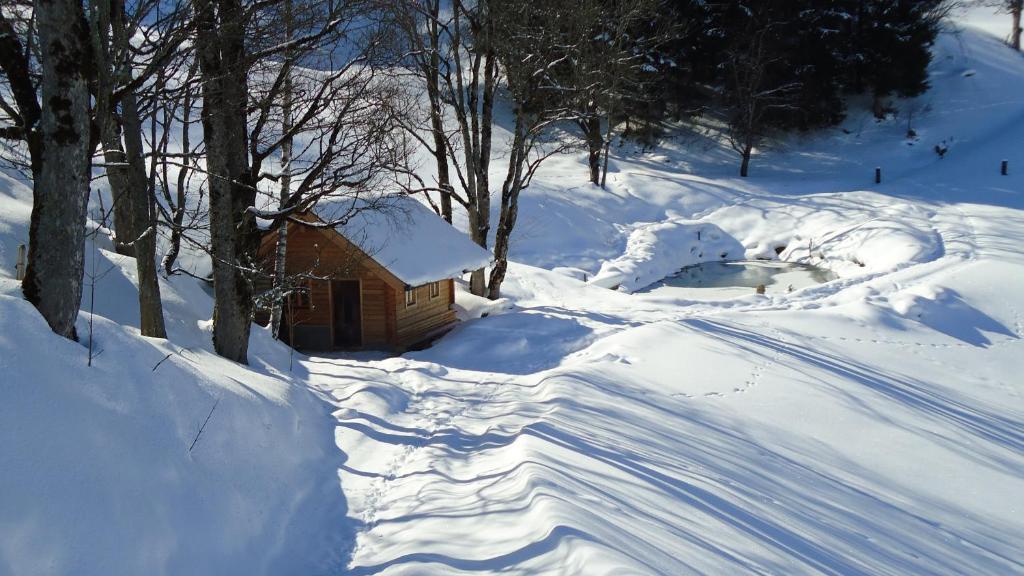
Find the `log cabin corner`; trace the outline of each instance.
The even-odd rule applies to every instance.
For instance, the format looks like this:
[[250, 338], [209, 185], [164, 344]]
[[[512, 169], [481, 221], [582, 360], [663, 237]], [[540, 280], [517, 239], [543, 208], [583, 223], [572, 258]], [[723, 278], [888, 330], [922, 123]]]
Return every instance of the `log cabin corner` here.
[[[296, 219], [307, 223], [288, 222], [285, 267], [287, 277], [301, 279], [284, 303], [280, 333], [281, 340], [302, 351], [369, 349], [406, 350], [432, 340], [450, 329], [456, 321], [454, 308], [455, 288], [453, 279], [492, 262], [490, 254], [417, 201], [406, 197], [396, 197], [383, 206], [363, 207], [334, 207], [334, 211], [352, 212], [343, 225], [328, 227], [323, 223], [334, 221], [330, 206], [301, 214]], [[272, 230], [262, 237], [259, 252], [265, 270], [273, 271], [278, 233]], [[269, 310], [259, 310], [256, 321], [265, 325], [269, 320]], [[269, 290], [269, 281], [262, 289]]]

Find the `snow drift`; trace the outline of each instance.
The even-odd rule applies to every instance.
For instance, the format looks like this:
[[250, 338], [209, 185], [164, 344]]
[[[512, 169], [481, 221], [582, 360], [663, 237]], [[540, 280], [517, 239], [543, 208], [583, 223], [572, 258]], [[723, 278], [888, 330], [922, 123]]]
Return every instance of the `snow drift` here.
[[353, 527], [345, 518], [347, 505], [336, 475], [344, 455], [335, 448], [325, 404], [304, 385], [300, 373], [288, 373], [288, 351], [262, 330], [253, 331], [250, 368], [216, 357], [210, 346], [211, 299], [193, 278], [177, 277], [161, 283], [169, 340], [140, 337], [134, 261], [104, 249], [105, 239], [87, 243], [86, 266], [104, 274], [97, 282], [92, 334], [94, 359], [88, 368], [89, 288], [77, 324], [81, 344], [57, 337], [20, 293], [20, 284], [12, 278], [16, 244], [26, 240], [31, 191], [7, 177], [0, 181], [0, 439], [0, 574], [321, 574], [346, 563]]
[[708, 261], [743, 258], [743, 246], [720, 228], [712, 224], [689, 221], [668, 221], [639, 225], [630, 233], [625, 252], [621, 257], [603, 263], [599, 271], [589, 282], [594, 285], [629, 292], [643, 288], [686, 266]]

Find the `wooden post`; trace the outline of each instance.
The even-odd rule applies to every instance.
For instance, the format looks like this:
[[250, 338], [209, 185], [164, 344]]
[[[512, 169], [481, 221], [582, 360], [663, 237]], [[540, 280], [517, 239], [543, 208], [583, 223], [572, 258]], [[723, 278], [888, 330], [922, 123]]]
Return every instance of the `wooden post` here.
[[19, 245], [17, 250], [16, 271], [16, 280], [20, 281], [24, 279], [26, 270], [26, 246], [23, 244]]
[[1004, 159], [1001, 163], [1001, 175], [1005, 176], [1008, 175], [1008, 160]]
[[875, 171], [875, 183], [880, 185], [881, 181], [881, 168], [876, 166]]

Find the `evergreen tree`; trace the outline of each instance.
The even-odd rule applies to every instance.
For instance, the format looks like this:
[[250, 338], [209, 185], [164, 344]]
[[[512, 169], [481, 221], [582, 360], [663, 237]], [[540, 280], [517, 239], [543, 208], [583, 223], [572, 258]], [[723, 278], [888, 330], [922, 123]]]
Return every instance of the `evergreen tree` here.
[[881, 117], [886, 113], [885, 99], [894, 94], [901, 97], [914, 97], [928, 90], [927, 69], [931, 59], [930, 49], [938, 33], [940, 22], [950, 4], [944, 0], [858, 0], [852, 4], [850, 12], [850, 53], [847, 58], [850, 63], [848, 84], [853, 92], [870, 91], [873, 98], [873, 109], [876, 116]]

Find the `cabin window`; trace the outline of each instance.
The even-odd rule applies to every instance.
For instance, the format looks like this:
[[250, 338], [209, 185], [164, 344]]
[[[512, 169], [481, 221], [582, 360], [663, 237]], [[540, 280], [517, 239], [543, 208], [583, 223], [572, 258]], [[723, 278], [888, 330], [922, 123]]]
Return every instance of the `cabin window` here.
[[417, 301], [416, 290], [415, 288], [407, 288], [405, 291], [405, 300], [406, 308], [412, 307], [416, 305]]
[[440, 282], [439, 281], [433, 282], [429, 285], [429, 298], [432, 299], [438, 298], [440, 295]]
[[309, 281], [295, 287], [290, 296], [290, 303], [292, 308], [297, 309], [307, 309], [311, 307], [311, 299], [312, 283]]

